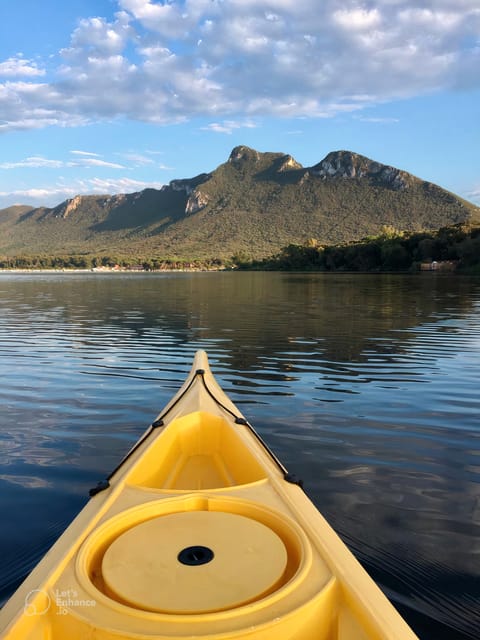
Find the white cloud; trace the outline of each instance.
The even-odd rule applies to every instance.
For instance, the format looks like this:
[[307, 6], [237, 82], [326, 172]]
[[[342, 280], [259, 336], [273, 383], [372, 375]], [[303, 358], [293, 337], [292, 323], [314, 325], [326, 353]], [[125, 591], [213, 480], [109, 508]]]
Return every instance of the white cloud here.
[[380, 26], [381, 20], [381, 15], [379, 9], [376, 8], [371, 10], [356, 8], [344, 9], [338, 10], [333, 13], [333, 20], [341, 27], [349, 31], [359, 29], [359, 30], [372, 29]]
[[133, 36], [133, 32], [129, 23], [130, 19], [127, 13], [121, 12], [116, 14], [116, 20], [112, 23], [108, 23], [104, 18], [96, 17], [81, 20], [78, 27], [74, 31], [71, 37], [71, 47], [61, 51], [66, 58], [74, 58], [79, 54], [86, 51], [89, 55], [98, 56], [109, 56], [121, 53], [125, 46], [129, 38]]
[[99, 154], [91, 152], [88, 152], [80, 150], [72, 150], [71, 149], [70, 154], [84, 156], [95, 157], [99, 157]]
[[155, 123], [173, 123], [200, 116], [212, 118], [211, 131], [227, 133], [242, 115], [330, 117], [340, 112], [360, 110], [365, 106], [443, 89], [480, 87], [479, 0], [372, 0], [368, 3], [346, 0], [340, 10], [337, 0], [193, 0], [172, 0], [162, 3], [151, 0], [117, 0], [119, 11], [111, 22], [101, 17], [84, 18], [72, 34], [69, 45], [60, 52], [63, 60], [51, 82], [40, 82], [34, 77], [44, 72], [33, 62], [16, 56], [3, 63], [4, 77], [29, 76], [29, 82], [12, 81], [0, 84], [0, 131], [48, 126], [76, 126], [94, 121], [124, 118]]
[[77, 166], [92, 167], [97, 167], [117, 169], [125, 169], [124, 165], [119, 164], [102, 160], [98, 158], [81, 158], [80, 160], [73, 162], [69, 163], [69, 165]]
[[[125, 166], [120, 164], [103, 160], [97, 157], [89, 157], [97, 154], [88, 154], [85, 152], [75, 152], [81, 156], [78, 160], [65, 162], [60, 160], [54, 160], [38, 156], [32, 156], [16, 162], [6, 162], [0, 163], [0, 169], [36, 168], [61, 168], [67, 166], [97, 167], [119, 169], [125, 169]], [[84, 158], [84, 155], [89, 156]]]
[[213, 132], [231, 134], [235, 130], [243, 128], [256, 128], [257, 125], [251, 121], [245, 121], [223, 120], [225, 121], [211, 123], [204, 127], [201, 127], [202, 130], [213, 131]]
[[395, 124], [401, 121], [398, 118], [390, 117], [372, 117], [362, 116], [358, 116], [355, 118], [362, 122], [377, 124]]
[[0, 169], [7, 169], [30, 168], [59, 168], [65, 165], [62, 161], [48, 159], [43, 157], [37, 156], [32, 156], [20, 161], [14, 162], [6, 162], [0, 163]]
[[10, 192], [0, 191], [0, 209], [11, 205], [13, 201], [19, 204], [27, 204], [33, 206], [54, 206], [64, 200], [75, 195], [75, 190], [64, 187], [46, 187], [44, 188], [18, 189]]
[[19, 189], [11, 191], [0, 191], [0, 208], [11, 206], [12, 202], [34, 206], [44, 206], [53, 207], [67, 199], [79, 195], [97, 195], [127, 193], [138, 191], [148, 188], [155, 188], [160, 189], [164, 184], [160, 182], [149, 182], [131, 179], [126, 177], [115, 179], [102, 179], [97, 177], [87, 180], [77, 180], [68, 184], [58, 183], [49, 187], [41, 187], [26, 189]]
[[111, 194], [128, 193], [142, 190], [146, 188], [155, 188], [160, 189], [164, 183], [155, 181], [153, 182], [147, 182], [124, 177], [117, 179], [106, 179], [95, 178], [89, 181], [86, 186], [86, 192], [102, 194], [107, 193]]
[[72, 110], [72, 106], [69, 102], [68, 97], [63, 91], [53, 85], [46, 83], [40, 83], [19, 81], [13, 82], [8, 81], [0, 85], [0, 131], [35, 129], [51, 126], [77, 126], [87, 123], [87, 118], [76, 108]]
[[21, 57], [11, 57], [0, 63], [0, 77], [7, 77], [28, 76], [32, 77], [45, 75], [45, 70], [38, 68], [36, 63], [30, 60], [27, 60]]
[[440, 34], [456, 29], [462, 20], [462, 15], [458, 10], [448, 11], [444, 11], [432, 9], [416, 7], [411, 7], [399, 12], [398, 17], [400, 22], [411, 27], [418, 28], [425, 28], [431, 32]]
[[151, 158], [146, 155], [134, 152], [128, 152], [126, 153], [120, 153], [119, 155], [130, 163], [136, 166], [143, 166], [153, 164], [156, 162]]
[[179, 38], [183, 39], [191, 28], [197, 28], [199, 20], [205, 19], [205, 13], [209, 13], [218, 3], [207, 0], [188, 0], [184, 3], [176, 1], [159, 4], [153, 3], [149, 0], [119, 0], [119, 6], [135, 18], [147, 29], [155, 32], [169, 39], [174, 38]]
[[54, 168], [56, 169], [66, 167], [84, 167], [88, 168], [93, 167], [97, 168], [126, 169], [124, 165], [100, 159], [97, 154], [79, 151], [71, 151], [70, 153], [80, 156], [78, 160], [70, 161], [56, 160], [45, 158], [41, 156], [33, 156], [14, 162], [6, 162], [0, 163], [0, 169], [6, 170], [24, 168]]

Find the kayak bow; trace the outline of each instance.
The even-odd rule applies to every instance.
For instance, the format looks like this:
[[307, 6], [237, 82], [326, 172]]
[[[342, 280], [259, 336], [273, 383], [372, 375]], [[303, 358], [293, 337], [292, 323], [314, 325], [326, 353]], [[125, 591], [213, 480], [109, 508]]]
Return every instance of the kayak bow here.
[[0, 612], [0, 637], [10, 640], [127, 640], [185, 640], [190, 638], [284, 640], [416, 640], [412, 631], [311, 502], [308, 497], [217, 384], [211, 372], [205, 352], [199, 351], [184, 385], [111, 475], [93, 490], [89, 502]]

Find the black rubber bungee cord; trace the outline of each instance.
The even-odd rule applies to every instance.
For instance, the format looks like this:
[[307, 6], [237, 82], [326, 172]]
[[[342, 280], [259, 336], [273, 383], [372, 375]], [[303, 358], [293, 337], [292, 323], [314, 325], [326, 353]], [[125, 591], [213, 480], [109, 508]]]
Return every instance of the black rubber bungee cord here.
[[110, 481], [115, 474], [149, 437], [157, 428], [164, 426], [164, 419], [170, 412], [180, 401], [188, 391], [198, 376], [200, 376], [204, 387], [208, 394], [218, 406], [234, 418], [235, 424], [246, 426], [252, 434], [261, 445], [281, 471], [285, 480], [290, 483], [295, 484], [303, 489], [303, 481], [294, 474], [290, 474], [285, 467], [249, 422], [244, 418], [238, 415], [233, 411], [218, 400], [214, 394], [209, 388], [206, 382], [204, 369], [199, 369], [195, 371], [190, 382], [179, 397], [153, 422], [145, 433], [130, 450], [126, 455], [105, 480], [101, 481], [94, 487], [89, 490], [89, 496], [92, 497], [104, 490], [110, 487]]

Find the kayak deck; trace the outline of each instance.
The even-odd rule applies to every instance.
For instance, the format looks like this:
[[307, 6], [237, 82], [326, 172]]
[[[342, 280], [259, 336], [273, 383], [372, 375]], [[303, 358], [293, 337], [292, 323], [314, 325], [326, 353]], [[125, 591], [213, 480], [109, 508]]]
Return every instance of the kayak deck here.
[[166, 639], [177, 638], [328, 640], [411, 640], [417, 638], [289, 474], [219, 387], [210, 371], [206, 354], [199, 351], [185, 384], [113, 473], [92, 492], [93, 497], [0, 613], [0, 637], [10, 640], [79, 640]]

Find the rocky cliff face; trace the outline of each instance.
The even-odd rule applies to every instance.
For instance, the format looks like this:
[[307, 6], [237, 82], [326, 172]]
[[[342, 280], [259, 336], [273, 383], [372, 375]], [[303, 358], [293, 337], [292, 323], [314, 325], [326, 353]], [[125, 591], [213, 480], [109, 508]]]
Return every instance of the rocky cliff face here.
[[209, 200], [208, 196], [200, 191], [197, 187], [211, 177], [211, 174], [203, 173], [191, 179], [177, 179], [162, 187], [161, 191], [165, 193], [169, 191], [184, 193], [187, 199], [185, 205], [184, 212], [187, 216], [193, 214], [199, 211], [207, 205]]
[[185, 208], [185, 214], [190, 215], [196, 213], [202, 209], [208, 204], [209, 200], [208, 195], [203, 193], [198, 189], [197, 189], [192, 192], [187, 201]]
[[295, 160], [291, 155], [284, 155], [280, 160], [277, 169], [278, 172], [282, 172], [287, 171], [294, 169], [303, 169], [302, 165]]
[[66, 201], [54, 209], [54, 215], [57, 217], [66, 218], [72, 213], [81, 205], [82, 201], [82, 196], [77, 195], [73, 198]]
[[160, 191], [166, 191], [170, 190], [178, 192], [184, 192], [188, 196], [193, 192], [196, 187], [206, 181], [210, 178], [211, 174], [207, 173], [202, 173], [193, 178], [189, 179], [178, 179], [171, 181], [168, 185], [164, 185]]

